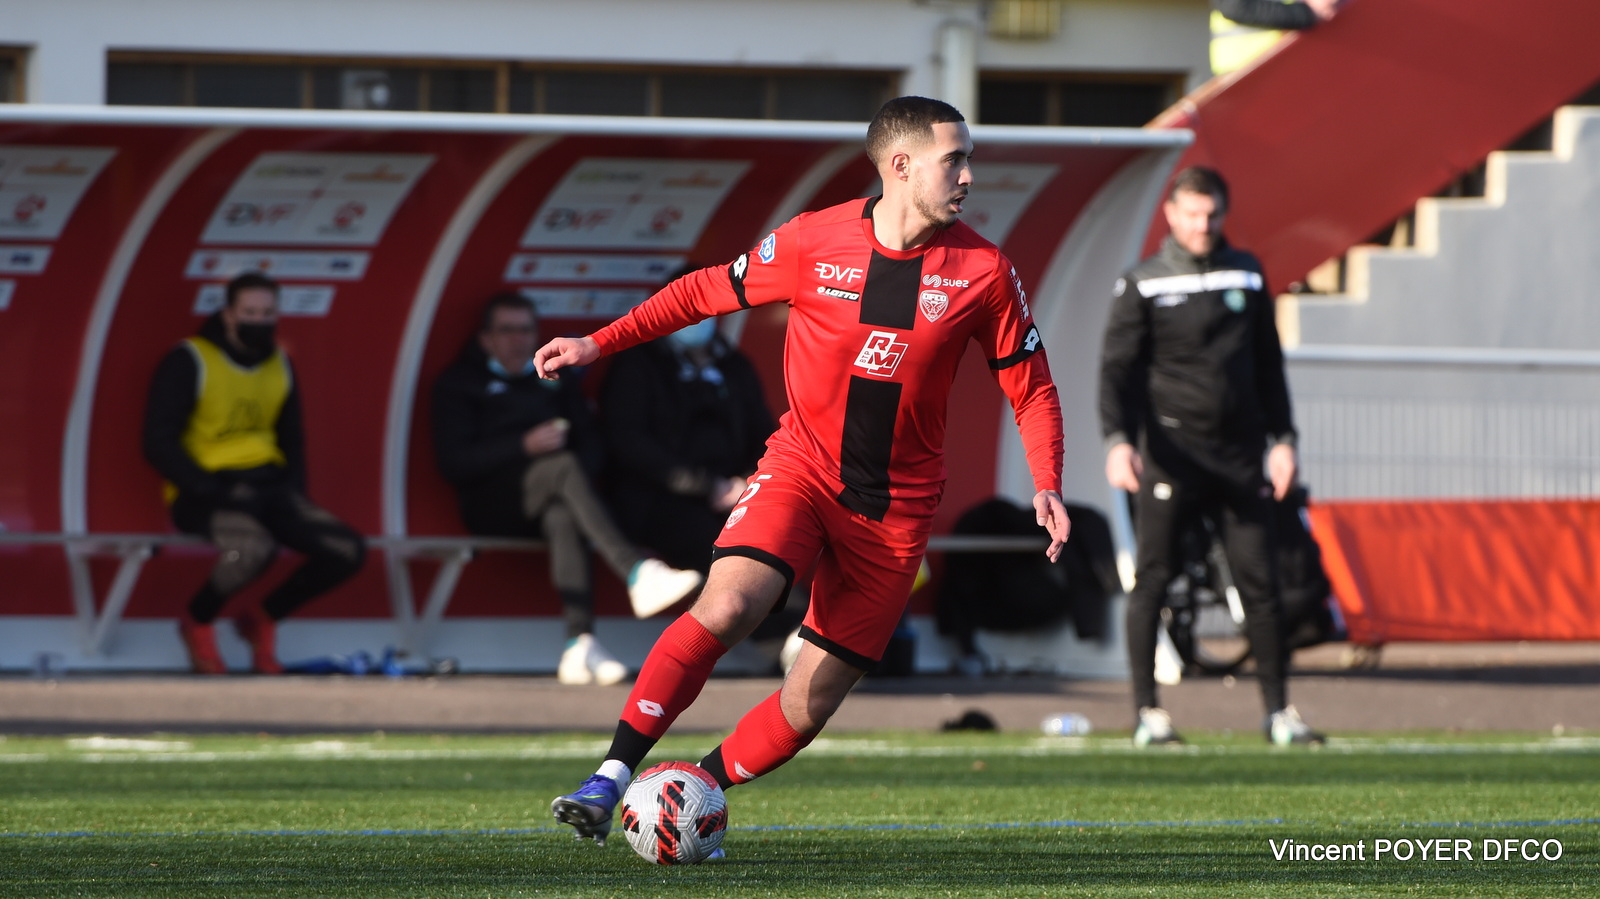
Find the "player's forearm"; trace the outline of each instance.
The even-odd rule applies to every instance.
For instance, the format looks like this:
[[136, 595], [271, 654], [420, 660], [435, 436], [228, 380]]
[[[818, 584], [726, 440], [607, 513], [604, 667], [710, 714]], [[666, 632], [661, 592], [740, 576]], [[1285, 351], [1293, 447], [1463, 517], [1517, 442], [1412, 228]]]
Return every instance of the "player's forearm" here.
[[605, 356], [652, 340], [704, 319], [740, 308], [729, 283], [726, 266], [718, 266], [699, 270], [672, 282], [618, 320], [590, 335]]
[[1032, 477], [1037, 491], [1051, 490], [1060, 493], [1064, 455], [1063, 422], [1057, 390], [1045, 371], [1042, 383], [1034, 380], [1025, 393], [1012, 399], [1017, 423]]

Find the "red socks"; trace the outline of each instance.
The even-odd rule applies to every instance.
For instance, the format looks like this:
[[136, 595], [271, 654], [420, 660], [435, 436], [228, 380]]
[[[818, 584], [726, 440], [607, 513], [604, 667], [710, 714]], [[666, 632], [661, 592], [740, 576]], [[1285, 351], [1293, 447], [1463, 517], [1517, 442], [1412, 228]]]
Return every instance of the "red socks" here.
[[677, 618], [661, 635], [640, 670], [621, 715], [621, 720], [652, 741], [663, 736], [678, 716], [693, 703], [707, 681], [715, 664], [728, 649], [708, 630], [691, 615], [686, 613]]
[[816, 735], [805, 735], [796, 731], [783, 715], [780, 704], [781, 690], [771, 695], [741, 718], [734, 730], [718, 748], [728, 781], [733, 784], [746, 783], [781, 766], [811, 742]]

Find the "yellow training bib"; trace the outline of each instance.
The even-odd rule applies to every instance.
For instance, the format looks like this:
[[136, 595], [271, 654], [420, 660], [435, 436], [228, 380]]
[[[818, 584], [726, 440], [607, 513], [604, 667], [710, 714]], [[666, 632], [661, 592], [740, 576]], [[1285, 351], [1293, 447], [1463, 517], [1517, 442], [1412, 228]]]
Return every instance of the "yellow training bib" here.
[[[190, 337], [183, 342], [196, 359], [198, 372], [197, 400], [182, 438], [183, 447], [200, 467], [208, 471], [248, 469], [268, 465], [286, 465], [287, 459], [277, 442], [276, 423], [292, 387], [292, 372], [281, 350], [253, 369], [236, 364], [219, 346], [202, 337]], [[177, 491], [168, 483], [166, 490], [169, 503]]]
[[1238, 70], [1268, 50], [1284, 36], [1284, 31], [1255, 28], [1240, 24], [1228, 19], [1218, 12], [1212, 11], [1210, 20], [1211, 32], [1210, 53], [1213, 75], [1221, 75]]

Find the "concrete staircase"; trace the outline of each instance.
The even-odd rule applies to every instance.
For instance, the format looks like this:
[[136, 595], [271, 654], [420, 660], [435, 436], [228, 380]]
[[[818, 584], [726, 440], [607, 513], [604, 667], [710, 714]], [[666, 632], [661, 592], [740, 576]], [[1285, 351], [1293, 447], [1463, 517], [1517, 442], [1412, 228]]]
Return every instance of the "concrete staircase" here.
[[1345, 293], [1288, 295], [1279, 305], [1286, 348], [1304, 345], [1357, 345], [1594, 350], [1600, 330], [1600, 107], [1568, 106], [1555, 113], [1550, 152], [1494, 152], [1487, 157], [1483, 198], [1424, 198], [1415, 206], [1413, 247], [1356, 246], [1345, 255]]
[[1306, 480], [1321, 499], [1494, 498], [1574, 498], [1600, 492], [1600, 356], [1600, 107], [1568, 106], [1555, 113], [1548, 152], [1495, 152], [1486, 159], [1483, 197], [1427, 198], [1416, 204], [1412, 247], [1359, 246], [1347, 253], [1344, 294], [1293, 294], [1279, 301], [1279, 309]]

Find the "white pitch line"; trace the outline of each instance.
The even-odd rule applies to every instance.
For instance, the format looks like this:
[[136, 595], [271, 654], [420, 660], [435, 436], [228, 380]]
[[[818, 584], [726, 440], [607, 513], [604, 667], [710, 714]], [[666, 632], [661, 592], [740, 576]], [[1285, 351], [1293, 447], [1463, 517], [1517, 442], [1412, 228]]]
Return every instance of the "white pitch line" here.
[[[433, 748], [388, 748], [377, 744], [343, 740], [318, 740], [257, 749], [199, 750], [186, 741], [137, 740], [110, 738], [90, 738], [65, 741], [69, 753], [0, 752], [0, 765], [60, 761], [89, 763], [258, 761], [280, 759], [332, 761], [349, 760], [383, 761], [440, 760], [567, 760], [599, 757], [609, 744], [604, 740], [473, 749]], [[804, 754], [829, 757], [858, 756], [898, 758], [1032, 757], [1078, 755], [1203, 755], [1212, 756], [1280, 754], [1285, 750], [1270, 746], [1183, 746], [1154, 751], [1137, 749], [1123, 740], [1049, 736], [1023, 744], [1002, 745], [916, 746], [875, 739], [825, 738], [815, 741]], [[1307, 751], [1351, 755], [1403, 755], [1580, 754], [1600, 751], [1600, 737], [1561, 737], [1532, 742], [1495, 742], [1454, 744], [1361, 738], [1331, 740], [1327, 746]]]

